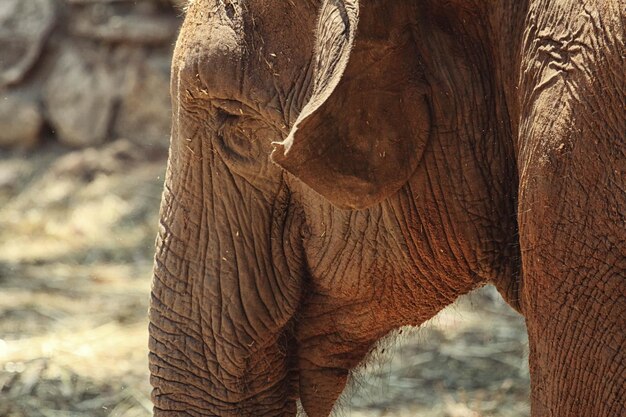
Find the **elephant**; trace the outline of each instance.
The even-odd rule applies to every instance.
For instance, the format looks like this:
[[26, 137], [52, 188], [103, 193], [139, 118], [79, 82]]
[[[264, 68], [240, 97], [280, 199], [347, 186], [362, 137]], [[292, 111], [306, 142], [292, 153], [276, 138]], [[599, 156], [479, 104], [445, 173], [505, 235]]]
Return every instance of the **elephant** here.
[[621, 0], [193, 0], [188, 3], [172, 63], [172, 134], [160, 215], [150, 307], [149, 363], [155, 416], [293, 416], [301, 412], [312, 417], [330, 416], [354, 369], [367, 361], [378, 340], [403, 326], [419, 326], [462, 295], [490, 282], [525, 319], [529, 335], [530, 403], [532, 416], [624, 416], [626, 361], [626, 87], [624, 9]]

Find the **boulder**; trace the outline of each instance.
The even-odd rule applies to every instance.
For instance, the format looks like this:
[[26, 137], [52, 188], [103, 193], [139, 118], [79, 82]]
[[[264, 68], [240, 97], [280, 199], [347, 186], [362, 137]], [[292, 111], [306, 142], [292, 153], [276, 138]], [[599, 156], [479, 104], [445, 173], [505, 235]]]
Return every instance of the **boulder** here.
[[131, 15], [124, 16], [114, 15], [101, 22], [86, 16], [74, 20], [72, 25], [71, 30], [74, 35], [111, 43], [127, 43], [150, 44], [159, 45], [171, 43], [177, 31], [179, 23], [177, 19], [169, 16], [153, 16]]
[[134, 69], [129, 75], [124, 93], [120, 98], [120, 106], [114, 126], [114, 132], [116, 136], [126, 138], [144, 147], [150, 147], [156, 150], [166, 148], [169, 142], [171, 111], [169, 88], [169, 59], [158, 56], [140, 59], [137, 67], [130, 66]]
[[0, 49], [1, 53], [0, 66], [0, 88], [16, 83], [22, 80], [26, 74], [32, 67], [39, 57], [47, 37], [55, 22], [55, 14], [54, 3], [50, 0], [0, 0]]
[[70, 44], [65, 46], [55, 63], [50, 75], [44, 91], [44, 102], [50, 122], [60, 142], [73, 147], [98, 145], [104, 142], [107, 138], [114, 108], [114, 102], [120, 86], [119, 76], [114, 69], [109, 66], [106, 48], [88, 48]]
[[43, 118], [37, 104], [17, 94], [9, 94], [0, 92], [0, 147], [23, 148], [31, 148], [35, 146], [38, 140], [43, 123]]

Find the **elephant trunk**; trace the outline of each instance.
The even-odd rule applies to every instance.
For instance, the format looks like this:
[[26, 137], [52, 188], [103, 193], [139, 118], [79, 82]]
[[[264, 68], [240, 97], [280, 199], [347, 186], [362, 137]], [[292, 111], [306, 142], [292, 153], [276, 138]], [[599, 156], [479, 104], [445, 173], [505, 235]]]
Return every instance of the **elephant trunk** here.
[[[173, 121], [173, 134], [161, 210], [150, 312], [150, 365], [155, 417], [186, 414], [192, 415], [245, 416], [290, 416], [296, 413], [296, 398], [292, 359], [291, 320], [300, 298], [299, 283], [291, 278], [293, 267], [286, 259], [298, 259], [295, 255], [287, 255], [283, 246], [283, 234], [289, 220], [286, 209], [289, 196], [281, 181], [254, 186], [237, 173], [231, 171], [214, 144], [221, 140], [214, 107], [205, 102], [200, 108], [214, 110], [201, 115], [186, 109]], [[179, 97], [174, 97], [174, 107], [184, 107], [186, 102]]]

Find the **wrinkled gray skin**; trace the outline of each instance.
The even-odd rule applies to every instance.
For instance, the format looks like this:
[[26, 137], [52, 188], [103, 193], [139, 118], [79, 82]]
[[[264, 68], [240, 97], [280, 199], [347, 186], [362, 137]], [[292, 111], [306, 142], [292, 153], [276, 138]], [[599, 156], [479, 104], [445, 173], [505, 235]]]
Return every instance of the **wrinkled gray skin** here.
[[365, 360], [377, 340], [401, 325], [420, 325], [462, 294], [489, 282], [495, 283], [506, 300], [526, 317], [530, 341], [533, 416], [619, 416], [625, 411], [626, 209], [624, 6], [621, 0], [450, 0], [196, 0], [191, 2], [176, 48], [173, 66], [173, 133], [161, 215], [150, 317], [150, 365], [156, 416], [294, 416], [298, 399], [309, 417], [327, 417], [355, 367]]

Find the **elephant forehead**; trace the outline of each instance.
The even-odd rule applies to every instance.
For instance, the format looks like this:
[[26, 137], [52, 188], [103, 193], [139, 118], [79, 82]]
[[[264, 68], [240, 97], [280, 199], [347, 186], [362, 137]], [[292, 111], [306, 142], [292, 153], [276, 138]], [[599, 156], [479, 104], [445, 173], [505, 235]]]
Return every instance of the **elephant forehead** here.
[[224, 0], [196, 0], [189, 6], [176, 49], [174, 60], [174, 73], [180, 75], [186, 87], [196, 85], [212, 97], [238, 100], [255, 106], [264, 105], [276, 100], [276, 96], [305, 95], [309, 78], [307, 74], [313, 54], [314, 31], [317, 11], [311, 2], [281, 2]]
[[[198, 0], [190, 4], [176, 47], [173, 62], [174, 74], [183, 79], [187, 88], [194, 84], [198, 84], [202, 81], [211, 87], [212, 93], [220, 95], [218, 91], [233, 83], [235, 72], [240, 63], [245, 44], [243, 19], [232, 13], [222, 6], [208, 7], [211, 2]], [[206, 78], [201, 81], [201, 75]]]

